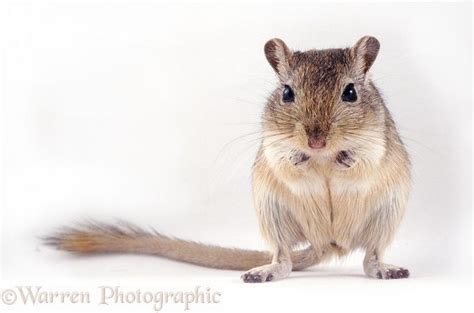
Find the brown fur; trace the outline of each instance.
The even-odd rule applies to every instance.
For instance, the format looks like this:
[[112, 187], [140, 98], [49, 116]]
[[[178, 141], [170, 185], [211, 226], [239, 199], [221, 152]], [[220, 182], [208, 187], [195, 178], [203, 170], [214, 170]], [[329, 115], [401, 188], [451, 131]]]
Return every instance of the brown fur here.
[[[241, 276], [245, 282], [262, 282], [287, 277], [291, 271], [305, 268], [337, 254], [341, 256], [357, 248], [365, 249], [364, 269], [367, 275], [376, 278], [408, 278], [408, 270], [382, 262], [383, 252], [391, 241], [404, 213], [410, 187], [410, 165], [407, 154], [389, 112], [376, 88], [369, 78], [368, 72], [378, 53], [379, 43], [374, 37], [362, 37], [353, 48], [292, 52], [281, 39], [270, 40], [265, 46], [266, 57], [278, 76], [281, 84], [268, 99], [262, 118], [263, 139], [253, 169], [253, 196], [262, 234], [271, 248], [271, 253], [216, 247], [167, 237], [155, 232], [148, 232], [132, 227], [118, 227], [94, 224], [85, 227], [67, 230], [49, 238], [48, 242], [64, 250], [81, 253], [126, 252], [153, 254], [208, 267], [240, 270], [252, 268]], [[341, 93], [349, 83], [354, 84], [358, 97], [355, 102], [348, 103], [341, 100]], [[316, 133], [326, 139], [327, 145], [322, 149], [309, 148], [308, 138]], [[290, 86], [295, 95], [294, 103], [288, 103], [281, 101], [284, 85]], [[309, 246], [303, 250], [296, 249], [303, 245]]]

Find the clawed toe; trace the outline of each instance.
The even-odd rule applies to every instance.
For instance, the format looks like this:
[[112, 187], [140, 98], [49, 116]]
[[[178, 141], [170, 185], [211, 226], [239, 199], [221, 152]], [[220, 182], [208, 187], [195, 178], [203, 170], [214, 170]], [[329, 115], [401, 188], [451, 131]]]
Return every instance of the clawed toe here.
[[408, 278], [409, 276], [409, 271], [406, 269], [402, 269], [404, 268], [398, 270], [396, 271], [397, 277], [395, 278]]

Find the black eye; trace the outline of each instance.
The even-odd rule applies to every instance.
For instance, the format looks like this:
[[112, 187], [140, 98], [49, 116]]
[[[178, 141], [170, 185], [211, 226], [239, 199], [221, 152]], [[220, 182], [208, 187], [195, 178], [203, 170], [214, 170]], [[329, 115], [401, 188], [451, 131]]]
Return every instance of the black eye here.
[[353, 83], [349, 83], [345, 88], [341, 96], [342, 101], [347, 102], [355, 102], [357, 99], [357, 94]]
[[286, 103], [289, 102], [293, 102], [295, 98], [295, 95], [293, 91], [288, 85], [284, 85], [283, 93], [282, 97], [282, 101]]

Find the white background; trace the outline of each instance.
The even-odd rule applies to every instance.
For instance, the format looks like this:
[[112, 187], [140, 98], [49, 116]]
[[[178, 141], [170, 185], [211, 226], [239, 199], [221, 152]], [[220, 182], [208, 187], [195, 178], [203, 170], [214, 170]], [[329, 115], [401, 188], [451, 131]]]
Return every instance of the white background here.
[[[2, 287], [37, 284], [49, 290], [60, 287], [95, 292], [98, 285], [118, 285], [128, 290], [192, 290], [196, 285], [209, 286], [223, 294], [220, 305], [196, 306], [192, 310], [269, 310], [298, 308], [311, 311], [353, 309], [399, 311], [407, 307], [450, 309], [465, 306], [472, 273], [471, 158], [471, 8], [470, 4], [288, 4], [162, 4], [130, 1], [74, 2], [68, 3], [33, 1], [4, 4], [3, 113]], [[181, 237], [226, 246], [265, 249], [258, 230], [250, 195], [250, 169], [258, 144], [259, 119], [265, 97], [278, 82], [262, 53], [267, 39], [280, 36], [292, 49], [347, 47], [368, 33], [381, 41], [380, 54], [371, 71], [393, 114], [413, 161], [414, 187], [405, 219], [387, 257], [388, 262], [409, 268], [413, 277], [403, 281], [377, 281], [364, 278], [361, 263], [362, 253], [355, 253], [347, 259], [292, 275], [288, 280], [255, 286], [239, 283], [239, 272], [211, 270], [152, 257], [138, 256], [110, 256], [75, 258], [41, 246], [37, 238], [57, 227], [89, 217], [111, 222], [115, 217]], [[68, 309], [79, 311], [154, 310], [148, 305], [72, 306]], [[65, 306], [35, 306], [35, 310], [61, 311]], [[183, 311], [178, 304], [167, 309]], [[19, 304], [7, 309], [24, 310]]]

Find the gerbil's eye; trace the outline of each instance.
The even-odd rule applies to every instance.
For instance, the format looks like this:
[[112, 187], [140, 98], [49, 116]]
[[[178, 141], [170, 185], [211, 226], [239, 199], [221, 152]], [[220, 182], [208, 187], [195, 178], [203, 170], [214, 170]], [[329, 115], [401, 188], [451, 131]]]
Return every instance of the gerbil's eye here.
[[342, 101], [347, 102], [355, 102], [357, 99], [357, 94], [353, 83], [349, 83], [345, 88], [341, 96]]
[[295, 95], [293, 91], [290, 86], [286, 85], [284, 85], [283, 93], [282, 97], [282, 101], [286, 103], [291, 102], [293, 102], [295, 98]]

